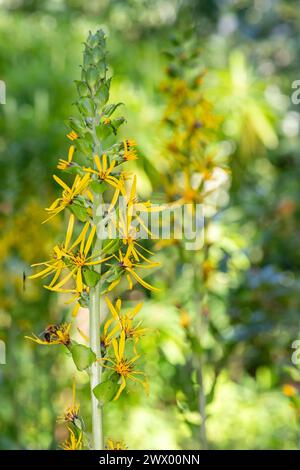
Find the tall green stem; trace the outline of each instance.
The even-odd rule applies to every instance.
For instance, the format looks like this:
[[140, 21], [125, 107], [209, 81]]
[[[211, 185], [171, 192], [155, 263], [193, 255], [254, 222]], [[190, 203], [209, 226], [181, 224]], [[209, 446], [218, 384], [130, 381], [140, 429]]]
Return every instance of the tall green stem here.
[[[203, 357], [199, 353], [195, 353], [194, 358], [198, 381], [199, 388], [198, 397], [198, 407], [201, 418], [200, 435], [200, 443], [201, 449], [206, 450], [208, 449], [208, 445], [206, 427], [207, 414], [206, 413], [206, 399], [203, 376]], [[194, 270], [195, 292], [194, 303], [195, 301], [196, 319], [196, 332], [199, 343], [201, 344], [201, 338], [203, 333], [202, 314], [203, 316], [202, 307], [202, 298], [198, 295], [199, 283], [199, 276], [197, 276], [197, 266], [193, 265]]]
[[[90, 381], [91, 393], [92, 415], [92, 424], [93, 446], [94, 450], [103, 450], [103, 410], [93, 392], [93, 390], [101, 381], [102, 368], [99, 360], [94, 362], [90, 368]], [[99, 281], [97, 285], [90, 290], [89, 329], [90, 347], [95, 354], [97, 359], [101, 359], [100, 321], [101, 303], [101, 281]], [[96, 217], [97, 209], [102, 201], [101, 195], [94, 195], [94, 205], [93, 209], [94, 219], [94, 223], [96, 223]], [[93, 251], [93, 255], [98, 254], [101, 250], [102, 242], [97, 236]], [[101, 272], [101, 264], [95, 266], [100, 274]]]
[[[202, 336], [205, 330], [204, 317], [203, 308], [206, 294], [205, 287], [204, 271], [203, 266], [207, 258], [208, 252], [208, 247], [206, 241], [206, 231], [203, 227], [204, 235], [204, 241], [202, 262], [202, 276], [198, 274], [201, 270], [201, 269], [195, 258], [192, 263], [194, 280], [194, 301], [196, 317], [195, 328], [196, 326], [196, 333], [198, 340], [201, 346]], [[198, 408], [201, 419], [201, 424], [199, 434], [200, 446], [202, 450], [208, 450], [208, 443], [206, 425], [207, 416], [206, 409], [206, 398], [203, 374], [203, 367], [204, 361], [203, 354], [196, 353], [194, 357], [196, 372], [197, 370], [197, 375], [199, 388], [198, 397]]]
[[[104, 448], [103, 429], [103, 409], [93, 392], [93, 389], [101, 382], [102, 368], [99, 360], [94, 362], [90, 369], [91, 404], [92, 406], [92, 425], [93, 447], [94, 450], [101, 450]], [[101, 347], [100, 330], [101, 320], [100, 316], [101, 312], [101, 279], [97, 285], [90, 290], [90, 309], [89, 328], [90, 346], [98, 359], [101, 359]], [[103, 201], [102, 195], [94, 193], [93, 208], [93, 222], [97, 225], [99, 221], [99, 215], [97, 212]], [[96, 120], [94, 120], [93, 130], [92, 134], [93, 140], [93, 150], [95, 154], [97, 153], [101, 154], [102, 147], [96, 132]], [[102, 241], [99, 237], [96, 230], [96, 241], [93, 250], [93, 255], [96, 260], [102, 248]], [[101, 264], [95, 266], [95, 270], [101, 274]]]
[[202, 362], [202, 358], [198, 357], [198, 372], [199, 394], [199, 412], [201, 417], [200, 438], [201, 449], [203, 450], [207, 450], [208, 449], [208, 445], [206, 427], [206, 421], [207, 417], [206, 412], [206, 399], [203, 379]]

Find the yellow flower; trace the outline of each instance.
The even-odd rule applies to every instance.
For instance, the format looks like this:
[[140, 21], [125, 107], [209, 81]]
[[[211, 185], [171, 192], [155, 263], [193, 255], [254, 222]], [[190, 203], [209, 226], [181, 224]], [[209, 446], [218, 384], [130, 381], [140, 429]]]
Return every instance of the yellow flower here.
[[[105, 323], [103, 327], [103, 332], [101, 336], [101, 346], [106, 350], [109, 346], [110, 345], [112, 340], [116, 334], [120, 329], [119, 323], [113, 327], [114, 318], [109, 318]], [[113, 326], [111, 330], [110, 327]]]
[[142, 303], [137, 304], [134, 308], [126, 313], [121, 315], [121, 301], [119, 298], [116, 302], [115, 307], [112, 303], [108, 297], [106, 297], [105, 300], [113, 317], [115, 321], [117, 321], [119, 325], [121, 330], [125, 331], [126, 338], [133, 338], [135, 346], [139, 340], [148, 330], [148, 328], [140, 328], [142, 322], [141, 321], [134, 325], [134, 320], [137, 314], [139, 313], [142, 306]]
[[62, 196], [59, 198], [57, 198], [49, 208], [46, 208], [46, 210], [51, 216], [42, 223], [44, 223], [56, 216], [56, 215], [67, 207], [71, 205], [76, 197], [84, 193], [89, 183], [90, 177], [89, 175], [86, 175], [81, 178], [78, 174], [76, 176], [72, 186], [70, 187], [63, 181], [55, 175], [53, 177], [56, 182], [63, 188]]
[[119, 180], [115, 177], [110, 174], [113, 170], [115, 166], [116, 162], [115, 160], [112, 161], [108, 167], [107, 155], [103, 153], [102, 160], [102, 164], [98, 155], [95, 155], [94, 158], [97, 170], [96, 170], [89, 168], [84, 168], [84, 169], [87, 173], [94, 174], [102, 181], [104, 181], [112, 186], [119, 189], [120, 185]]
[[136, 182], [136, 176], [134, 175], [130, 190], [126, 191], [126, 189], [124, 185], [122, 185], [121, 190], [123, 197], [126, 199], [127, 207], [136, 210], [134, 211], [147, 212], [151, 212], [151, 203], [150, 201], [140, 202], [138, 200]]
[[71, 132], [67, 134], [67, 136], [71, 141], [75, 140], [79, 137], [77, 133], [75, 131], [71, 131]]
[[82, 448], [83, 443], [82, 442], [82, 433], [81, 431], [77, 438], [73, 430], [69, 427], [68, 426], [69, 434], [69, 439], [64, 442], [61, 447], [62, 447], [63, 450], [81, 450]]
[[[109, 358], [111, 357], [100, 359], [104, 363], [103, 366], [110, 369], [115, 371], [119, 375], [120, 379], [120, 386], [114, 400], [118, 399], [125, 388], [127, 384], [128, 379], [134, 382], [139, 383], [144, 387], [147, 394], [149, 390], [148, 383], [144, 380], [139, 379], [135, 376], [140, 375], [144, 376], [145, 374], [142, 372], [134, 369], [134, 363], [139, 359], [139, 355], [134, 356], [133, 358], [129, 360], [125, 358], [124, 354], [125, 346], [125, 332], [122, 330], [119, 341], [113, 338], [112, 342], [114, 353], [114, 358]], [[106, 361], [111, 364], [107, 366]]]
[[79, 416], [80, 404], [76, 404], [76, 385], [75, 380], [73, 380], [72, 395], [72, 404], [66, 409], [63, 417], [59, 417], [59, 421], [60, 420], [67, 422], [70, 422], [76, 425], [76, 421], [78, 420]]
[[69, 149], [68, 156], [68, 160], [59, 159], [59, 164], [58, 162], [57, 168], [61, 170], [64, 170], [68, 168], [73, 165], [73, 162], [72, 162], [75, 149], [74, 145], [71, 145]]
[[[128, 282], [129, 289], [133, 289], [133, 282], [132, 277], [140, 284], [145, 288], [151, 291], [159, 291], [161, 290], [151, 285], [141, 278], [135, 271], [136, 267], [137, 268], [147, 269], [159, 266], [159, 263], [152, 263], [150, 262], [146, 265], [135, 263], [130, 259], [131, 255], [131, 247], [129, 247], [124, 257], [120, 249], [119, 251], [119, 256], [113, 254], [113, 257], [117, 259], [120, 267], [126, 272], [126, 278]], [[113, 287], [114, 287], [120, 282], [120, 278], [112, 282]], [[110, 285], [109, 291], [113, 288]]]
[[289, 384], [284, 384], [283, 389], [283, 393], [288, 397], [292, 397], [296, 395], [297, 391], [295, 387], [293, 385]]
[[124, 152], [123, 159], [126, 161], [135, 160], [138, 158], [137, 155], [135, 147], [136, 147], [136, 142], [132, 139], [128, 139], [123, 141]]
[[42, 345], [54, 345], [61, 344], [69, 347], [71, 342], [70, 336], [69, 332], [71, 327], [71, 323], [64, 323], [56, 326], [52, 324], [47, 326], [42, 335], [44, 339], [41, 339], [37, 336], [33, 334], [33, 337], [26, 336], [25, 338]]
[[[119, 236], [123, 239], [124, 244], [127, 244], [137, 238], [137, 230], [136, 226], [139, 225], [150, 237], [152, 236], [151, 232], [143, 220], [138, 214], [140, 212], [145, 212], [150, 213], [164, 210], [164, 206], [152, 206], [151, 201], [141, 202], [138, 201], [136, 185], [136, 176], [134, 176], [130, 189], [127, 190], [124, 183], [125, 179], [124, 172], [121, 176], [123, 180], [117, 193], [121, 193], [123, 198], [124, 198], [125, 204], [120, 206], [120, 209], [116, 223], [112, 220], [119, 232]], [[115, 194], [114, 198], [119, 196], [119, 194]], [[133, 221], [135, 222], [135, 226], [133, 226]], [[112, 205], [115, 204], [115, 199]]]
[[[96, 232], [96, 224], [92, 227], [89, 235], [86, 241], [86, 235], [90, 224], [87, 221], [81, 233], [69, 250], [63, 250], [63, 252], [65, 263], [68, 266], [69, 272], [62, 280], [55, 285], [47, 286], [44, 287], [57, 292], [74, 292], [74, 289], [61, 289], [73, 276], [76, 282], [76, 292], [81, 293], [85, 287], [83, 281], [83, 268], [97, 265], [102, 263], [111, 258], [111, 256], [98, 260], [93, 260], [99, 255], [88, 255], [90, 249]], [[75, 246], [79, 245], [80, 242], [79, 250], [74, 251]]]
[[126, 450], [128, 449], [126, 445], [123, 441], [117, 441], [110, 438], [107, 439], [106, 449], [109, 450]]
[[183, 309], [180, 309], [180, 324], [183, 328], [187, 329], [190, 326], [191, 322], [191, 318], [187, 311]]
[[34, 275], [28, 276], [28, 279], [35, 279], [41, 277], [43, 278], [55, 273], [55, 274], [49, 286], [52, 287], [55, 283], [59, 277], [62, 271], [66, 266], [64, 261], [65, 257], [64, 250], [68, 250], [69, 245], [72, 235], [74, 226], [75, 218], [73, 214], [71, 214], [68, 225], [65, 242], [62, 246], [55, 246], [53, 250], [53, 254], [51, 259], [47, 261], [33, 264], [32, 267], [41, 266], [46, 266], [43, 270]]

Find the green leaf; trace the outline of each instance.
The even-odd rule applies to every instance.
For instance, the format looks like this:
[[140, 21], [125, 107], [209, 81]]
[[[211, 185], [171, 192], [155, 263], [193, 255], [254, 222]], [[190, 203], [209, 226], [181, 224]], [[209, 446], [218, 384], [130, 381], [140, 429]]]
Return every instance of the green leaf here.
[[96, 355], [91, 349], [84, 345], [80, 344], [76, 344], [71, 347], [71, 352], [73, 360], [78, 370], [82, 371], [83, 370], [87, 369], [92, 363], [96, 361]]
[[113, 271], [106, 279], [106, 281], [110, 283], [114, 281], [120, 277], [121, 277], [121, 271], [116, 270], [118, 269], [113, 269]]
[[119, 379], [119, 376], [115, 373], [111, 375], [109, 379], [97, 385], [93, 390], [93, 392], [100, 404], [102, 406], [109, 402], [113, 400], [113, 399], [116, 395], [119, 387], [118, 383]]
[[92, 153], [92, 145], [84, 139], [81, 139], [76, 142], [76, 147], [83, 153], [88, 156]]
[[89, 305], [89, 294], [87, 292], [83, 291], [82, 293], [81, 291], [81, 295], [78, 301], [81, 306], [85, 308], [87, 308]]
[[81, 206], [74, 203], [69, 206], [69, 207], [72, 212], [73, 212], [77, 219], [83, 222], [86, 222], [88, 218], [87, 208]]
[[91, 187], [92, 191], [98, 194], [102, 194], [107, 188], [107, 184], [103, 182], [96, 181], [92, 181], [90, 184], [90, 189]]
[[93, 270], [89, 268], [85, 267], [83, 270], [83, 276], [85, 284], [86, 284], [90, 287], [95, 287], [96, 285], [99, 281], [101, 277], [101, 275]]
[[109, 82], [107, 81], [108, 82], [103, 81], [98, 88], [94, 96], [94, 98], [98, 106], [100, 107], [104, 106], [107, 102], [109, 98]]
[[76, 103], [77, 106], [81, 114], [82, 114], [89, 117], [93, 116], [95, 111], [93, 102], [90, 98], [86, 97], [80, 97]]
[[109, 136], [114, 134], [114, 131], [111, 125], [106, 125], [102, 123], [100, 123], [100, 124], [97, 128], [97, 136], [103, 141], [109, 137]]
[[115, 136], [117, 133], [117, 131], [120, 126], [125, 122], [125, 118], [123, 117], [119, 117], [119, 118], [112, 120], [110, 124], [113, 129]]
[[70, 117], [69, 120], [66, 121], [66, 124], [73, 130], [78, 133], [79, 133], [86, 130], [85, 127], [86, 127], [84, 121], [78, 118], [72, 117]]
[[108, 239], [103, 242], [102, 254], [112, 254], [116, 252], [119, 248], [120, 244], [120, 240], [118, 239]]
[[119, 106], [123, 104], [123, 103], [120, 102], [116, 104], [110, 104], [106, 106], [105, 107], [103, 110], [103, 115], [107, 116], [105, 117], [110, 117], [113, 113]]

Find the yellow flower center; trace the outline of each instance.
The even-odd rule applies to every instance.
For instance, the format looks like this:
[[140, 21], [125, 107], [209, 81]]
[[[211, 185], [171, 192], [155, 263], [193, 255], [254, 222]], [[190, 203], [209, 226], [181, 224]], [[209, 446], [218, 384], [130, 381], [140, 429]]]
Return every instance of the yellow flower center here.
[[78, 404], [77, 406], [73, 407], [73, 406], [67, 409], [64, 416], [64, 420], [69, 422], [73, 422], [78, 418], [79, 406]]
[[73, 200], [73, 198], [69, 191], [65, 190], [64, 190], [62, 194], [62, 199], [64, 204], [67, 205], [71, 204]]
[[197, 195], [196, 191], [192, 189], [186, 189], [184, 193], [184, 197], [186, 201], [194, 201], [196, 199], [196, 195]]
[[130, 365], [125, 359], [121, 359], [116, 365], [115, 369], [118, 374], [122, 376], [127, 376], [131, 373], [131, 369], [132, 370]]
[[130, 260], [128, 259], [124, 259], [121, 264], [121, 267], [125, 269], [127, 268], [131, 268], [132, 266], [132, 264]]
[[83, 267], [85, 265], [86, 259], [85, 255], [82, 253], [78, 253], [73, 259], [74, 264], [78, 267]]

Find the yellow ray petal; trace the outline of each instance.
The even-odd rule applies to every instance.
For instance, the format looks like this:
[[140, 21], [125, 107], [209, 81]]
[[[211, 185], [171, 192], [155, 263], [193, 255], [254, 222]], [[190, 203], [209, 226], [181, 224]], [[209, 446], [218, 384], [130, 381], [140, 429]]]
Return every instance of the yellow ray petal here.
[[133, 270], [129, 268], [127, 268], [130, 272], [130, 273], [142, 286], [151, 291], [155, 292], [159, 292], [160, 290], [160, 289], [155, 287], [151, 285], [145, 281]]
[[103, 171], [106, 172], [107, 170], [107, 155], [105, 154], [103, 154], [102, 161], [103, 167]]
[[54, 284], [55, 285], [56, 282], [59, 278], [62, 271], [62, 267], [61, 267], [59, 268], [58, 268], [50, 284], [49, 285], [51, 288]]
[[72, 312], [72, 317], [76, 317], [80, 308], [80, 304], [77, 302]]
[[39, 277], [41, 277], [45, 275], [48, 275], [55, 269], [51, 266], [50, 266], [36, 274], [29, 276], [28, 275], [28, 279], [35, 279]]
[[133, 285], [132, 280], [129, 274], [126, 275], [126, 276], [128, 283], [130, 291], [131, 289], [132, 291]]
[[75, 219], [75, 218], [73, 214], [71, 214], [68, 225], [67, 230], [65, 242], [65, 249], [67, 250], [69, 242], [70, 242], [73, 232], [74, 225]]
[[106, 295], [105, 300], [106, 302], [112, 315], [116, 321], [119, 321], [119, 317], [118, 313], [110, 300]]
[[77, 329], [79, 333], [85, 341], [89, 343], [90, 339], [89, 340], [89, 336], [87, 336], [78, 326]]
[[71, 162], [73, 158], [73, 155], [75, 150], [75, 146], [73, 145], [71, 145], [69, 149], [68, 156], [68, 162]]
[[117, 279], [110, 284], [107, 290], [109, 292], [113, 290], [120, 282], [121, 278]]
[[121, 333], [119, 343], [119, 359], [123, 359], [124, 355], [125, 345], [125, 338], [126, 338], [124, 330]]
[[91, 230], [91, 231], [87, 240], [87, 242], [84, 249], [84, 254], [87, 255], [88, 253], [94, 238], [96, 231], [96, 225], [94, 225]]
[[79, 267], [77, 271], [76, 280], [76, 284], [78, 292], [82, 292], [83, 288], [82, 276], [81, 267]]
[[54, 180], [64, 189], [69, 192], [70, 190], [70, 189], [65, 182], [60, 179], [60, 178], [55, 175], [53, 175]]
[[[67, 283], [74, 273], [74, 271], [72, 271], [68, 273], [59, 283], [54, 286], [51, 286], [54, 290], [58, 289]], [[50, 287], [50, 286], [46, 286], [49, 287]]]
[[95, 155], [94, 158], [96, 165], [96, 166], [100, 173], [102, 173], [102, 166], [98, 155]]
[[81, 239], [85, 239], [86, 233], [89, 227], [89, 222], [86, 222], [80, 234], [69, 249], [69, 251], [71, 251], [83, 240]]
[[125, 377], [121, 376], [121, 384], [119, 389], [114, 399], [115, 400], [117, 400], [120, 396], [122, 392], [125, 388], [126, 386], [126, 382]]
[[131, 319], [135, 317], [139, 312], [140, 311], [143, 304], [144, 303], [140, 303], [136, 305], [132, 311], [130, 315], [130, 317]]

